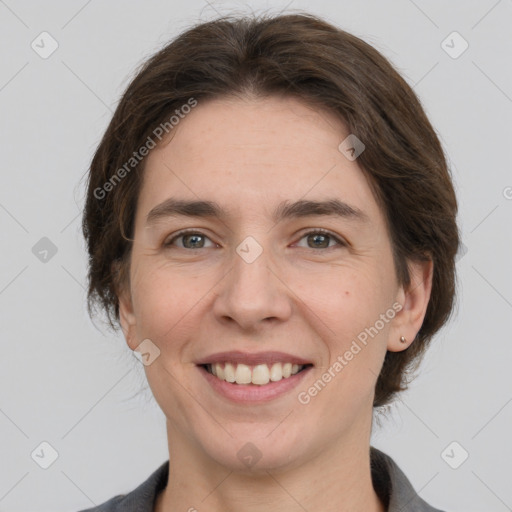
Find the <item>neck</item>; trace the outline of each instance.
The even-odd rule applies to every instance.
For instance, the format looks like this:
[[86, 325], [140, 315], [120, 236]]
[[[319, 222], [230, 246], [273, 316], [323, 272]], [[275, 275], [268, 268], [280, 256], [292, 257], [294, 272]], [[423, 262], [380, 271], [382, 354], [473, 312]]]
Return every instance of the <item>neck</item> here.
[[187, 438], [171, 428], [168, 421], [168, 434], [170, 451], [168, 487], [157, 497], [155, 512], [195, 511], [206, 510], [210, 512], [233, 512], [241, 510], [245, 512], [261, 512], [265, 511], [288, 512], [300, 510], [321, 510], [325, 512], [352, 512], [362, 510], [370, 512], [386, 512], [386, 508], [377, 495], [372, 483], [369, 448], [370, 428], [356, 439], [339, 442], [337, 446], [330, 446], [312, 460], [297, 465], [290, 469], [269, 469], [250, 474], [237, 472], [218, 464], [191, 444]]

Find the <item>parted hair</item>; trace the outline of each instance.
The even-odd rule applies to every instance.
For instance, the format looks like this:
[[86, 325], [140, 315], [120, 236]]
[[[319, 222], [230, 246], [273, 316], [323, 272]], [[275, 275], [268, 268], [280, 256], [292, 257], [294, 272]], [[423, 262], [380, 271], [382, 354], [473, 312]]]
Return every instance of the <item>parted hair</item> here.
[[88, 312], [92, 316], [97, 309], [105, 313], [110, 326], [115, 330], [119, 327], [119, 292], [127, 285], [137, 200], [141, 189], [145, 158], [127, 168], [126, 163], [155, 134], [155, 128], [168, 121], [172, 113], [191, 102], [230, 96], [249, 96], [292, 95], [311, 105], [326, 109], [336, 115], [366, 147], [357, 160], [385, 217], [390, 235], [397, 277], [400, 284], [408, 287], [411, 283], [407, 261], [433, 260], [432, 290], [424, 321], [414, 341], [402, 352], [387, 352], [375, 389], [374, 407], [386, 405], [399, 392], [407, 389], [411, 372], [416, 369], [434, 334], [446, 323], [454, 308], [456, 285], [455, 263], [459, 244], [459, 231], [456, 221], [457, 203], [450, 171], [440, 142], [416, 94], [385, 57], [370, 44], [314, 15], [306, 14], [229, 16], [198, 24], [188, 29], [142, 63], [123, 94], [92, 159], [88, 174], [82, 228], [88, 251]]

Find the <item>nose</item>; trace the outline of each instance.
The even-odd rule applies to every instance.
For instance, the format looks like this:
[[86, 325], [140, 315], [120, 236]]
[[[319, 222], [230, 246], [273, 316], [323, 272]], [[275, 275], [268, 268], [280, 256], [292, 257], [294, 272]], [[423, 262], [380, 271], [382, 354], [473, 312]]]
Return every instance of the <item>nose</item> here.
[[213, 308], [216, 318], [223, 322], [237, 323], [242, 330], [255, 331], [261, 330], [268, 324], [281, 322], [286, 320], [290, 317], [292, 309], [292, 293], [269, 256], [268, 251], [264, 250], [253, 262], [250, 258], [244, 258], [242, 253], [234, 252], [231, 268], [218, 285], [216, 298]]

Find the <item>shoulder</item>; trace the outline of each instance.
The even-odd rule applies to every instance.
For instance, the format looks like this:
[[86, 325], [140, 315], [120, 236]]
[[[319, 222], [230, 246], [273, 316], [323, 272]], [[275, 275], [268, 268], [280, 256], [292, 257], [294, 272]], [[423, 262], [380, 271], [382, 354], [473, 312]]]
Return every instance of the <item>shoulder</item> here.
[[118, 495], [101, 504], [92, 508], [84, 509], [77, 512], [117, 512], [123, 510], [127, 510], [126, 505], [122, 505], [125, 500], [126, 495]]
[[127, 494], [123, 494], [117, 495], [101, 504], [91, 508], [80, 510], [80, 512], [153, 512], [153, 506], [157, 496], [165, 487], [167, 483], [169, 464], [168, 460], [158, 468], [142, 483], [138, 487]]
[[430, 505], [419, 496], [408, 479], [393, 459], [388, 455], [374, 447], [370, 447], [370, 453], [372, 477], [373, 483], [375, 490], [379, 496], [388, 506], [388, 512], [445, 512]]

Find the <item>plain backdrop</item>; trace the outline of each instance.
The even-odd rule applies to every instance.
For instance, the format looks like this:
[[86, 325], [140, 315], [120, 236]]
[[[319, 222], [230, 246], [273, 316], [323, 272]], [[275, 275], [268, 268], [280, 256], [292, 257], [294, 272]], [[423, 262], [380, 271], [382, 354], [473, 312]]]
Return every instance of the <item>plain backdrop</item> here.
[[512, 0], [450, 1], [337, 1], [233, 2], [194, 0], [112, 1], [40, 1], [0, 0], [1, 257], [0, 282], [0, 332], [2, 347], [0, 362], [0, 511], [21, 512], [74, 511], [101, 503], [114, 495], [131, 491], [168, 458], [164, 418], [147, 389], [142, 367], [119, 334], [109, 332], [99, 318], [92, 323], [85, 309], [86, 254], [80, 226], [84, 194], [84, 178], [93, 153], [121, 95], [141, 62], [180, 32], [195, 23], [233, 12], [313, 12], [370, 43], [389, 58], [417, 93], [445, 148], [452, 170], [460, 204], [460, 224], [464, 246], [458, 260], [459, 296], [455, 316], [435, 339], [408, 391], [374, 423], [372, 444], [392, 456], [424, 499], [440, 509], [456, 512], [512, 510], [511, 463], [512, 379], [511, 375], [512, 261], [511, 221], [512, 217], [511, 131], [512, 117]]

